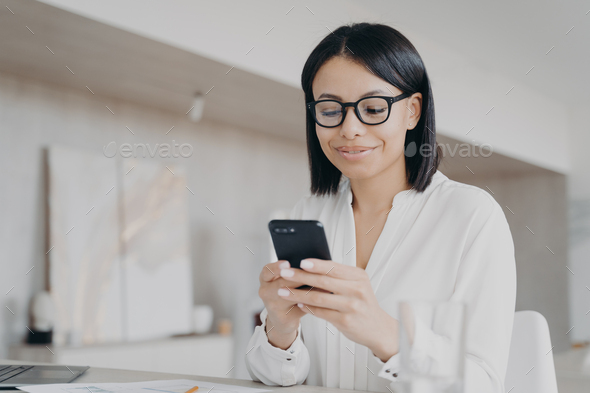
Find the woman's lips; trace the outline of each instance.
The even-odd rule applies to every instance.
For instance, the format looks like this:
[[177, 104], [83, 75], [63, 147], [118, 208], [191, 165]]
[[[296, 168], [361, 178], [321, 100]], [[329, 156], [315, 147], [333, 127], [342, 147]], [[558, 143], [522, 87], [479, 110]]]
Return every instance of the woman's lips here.
[[358, 153], [349, 153], [346, 151], [336, 149], [340, 155], [347, 160], [351, 161], [355, 161], [360, 160], [364, 158], [370, 154], [374, 149], [375, 148], [371, 148]]

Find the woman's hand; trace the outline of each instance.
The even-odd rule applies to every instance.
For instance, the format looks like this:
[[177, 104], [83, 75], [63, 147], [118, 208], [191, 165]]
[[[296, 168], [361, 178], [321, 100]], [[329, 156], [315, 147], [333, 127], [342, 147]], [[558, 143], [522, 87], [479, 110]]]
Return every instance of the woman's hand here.
[[260, 281], [259, 295], [265, 305], [267, 312], [266, 330], [269, 342], [274, 346], [283, 349], [289, 348], [296, 338], [301, 316], [306, 315], [300, 308], [296, 307], [296, 302], [278, 295], [278, 290], [281, 288], [286, 291], [293, 290], [293, 283], [282, 278], [279, 273], [280, 269], [279, 266], [289, 268], [289, 262], [284, 260], [279, 261], [267, 264], [263, 267], [259, 277]]
[[[312, 259], [301, 260], [301, 269], [285, 268], [280, 267], [280, 275], [283, 279], [281, 287], [283, 291], [277, 290], [279, 295], [290, 304], [298, 304], [296, 308], [304, 313], [312, 314], [331, 323], [349, 339], [367, 347], [384, 362], [385, 362], [399, 351], [398, 334], [398, 326], [399, 322], [388, 314], [379, 306], [366, 271], [360, 268], [341, 264], [330, 260]], [[326, 292], [306, 289], [294, 289], [302, 284], [322, 289]], [[289, 285], [289, 290], [284, 290], [285, 285]]]

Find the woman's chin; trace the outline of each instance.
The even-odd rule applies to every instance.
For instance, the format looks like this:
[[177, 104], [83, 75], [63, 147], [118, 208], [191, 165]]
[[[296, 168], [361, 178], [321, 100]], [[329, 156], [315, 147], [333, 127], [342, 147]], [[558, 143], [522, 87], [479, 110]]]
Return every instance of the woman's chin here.
[[348, 168], [343, 168], [344, 170], [341, 169], [342, 174], [348, 178], [352, 180], [352, 179], [357, 180], [367, 179], [372, 177], [376, 174], [371, 171], [367, 171], [366, 169], [359, 168], [359, 170], [351, 170]]

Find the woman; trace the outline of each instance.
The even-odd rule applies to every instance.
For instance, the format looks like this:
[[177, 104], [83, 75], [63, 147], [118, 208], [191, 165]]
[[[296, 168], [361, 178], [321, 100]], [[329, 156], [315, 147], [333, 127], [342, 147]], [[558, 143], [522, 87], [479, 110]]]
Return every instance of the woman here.
[[[515, 304], [516, 280], [513, 240], [504, 213], [496, 201], [482, 189], [453, 181], [437, 170], [440, 158], [435, 136], [434, 102], [425, 66], [413, 45], [395, 29], [381, 24], [359, 23], [341, 27], [326, 37], [312, 52], [303, 69], [302, 84], [307, 104], [307, 139], [311, 178], [311, 195], [302, 198], [294, 207], [289, 218], [320, 220], [324, 225], [333, 261], [313, 259], [300, 262], [302, 269], [291, 269], [287, 260], [269, 263], [261, 270], [259, 294], [266, 306], [261, 314], [262, 326], [257, 326], [248, 346], [246, 362], [251, 377], [268, 385], [302, 384], [384, 392], [394, 388], [399, 369], [398, 320], [398, 302], [403, 299], [466, 302], [465, 392], [502, 392], [508, 357]], [[423, 348], [423, 357], [436, 358], [433, 349], [440, 337], [428, 330], [413, 342]], [[311, 291], [295, 288], [303, 284], [314, 286]]]

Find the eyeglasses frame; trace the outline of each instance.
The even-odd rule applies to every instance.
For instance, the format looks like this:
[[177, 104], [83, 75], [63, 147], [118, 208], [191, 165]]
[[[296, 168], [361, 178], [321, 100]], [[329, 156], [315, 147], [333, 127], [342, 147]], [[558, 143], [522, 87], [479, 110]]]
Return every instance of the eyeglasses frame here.
[[[357, 117], [363, 124], [370, 125], [377, 125], [385, 123], [388, 119], [391, 113], [391, 107], [394, 103], [410, 96], [410, 93], [403, 93], [399, 95], [394, 97], [386, 96], [374, 96], [364, 97], [355, 102], [349, 102], [343, 103], [337, 100], [332, 99], [328, 99], [309, 102], [306, 105], [310, 112], [316, 124], [324, 128], [334, 128], [340, 126], [344, 121], [346, 117], [347, 112], [346, 108], [350, 106], [354, 108], [354, 111]], [[386, 119], [381, 122], [377, 123], [368, 123], [363, 120], [358, 111], [358, 105], [360, 101], [371, 98], [381, 98], [385, 99], [388, 103], [388, 111]], [[325, 126], [319, 123], [317, 119], [316, 114], [314, 109], [316, 104], [324, 101], [332, 101], [337, 102], [341, 105], [343, 109], [343, 115], [339, 124], [332, 126]]]

